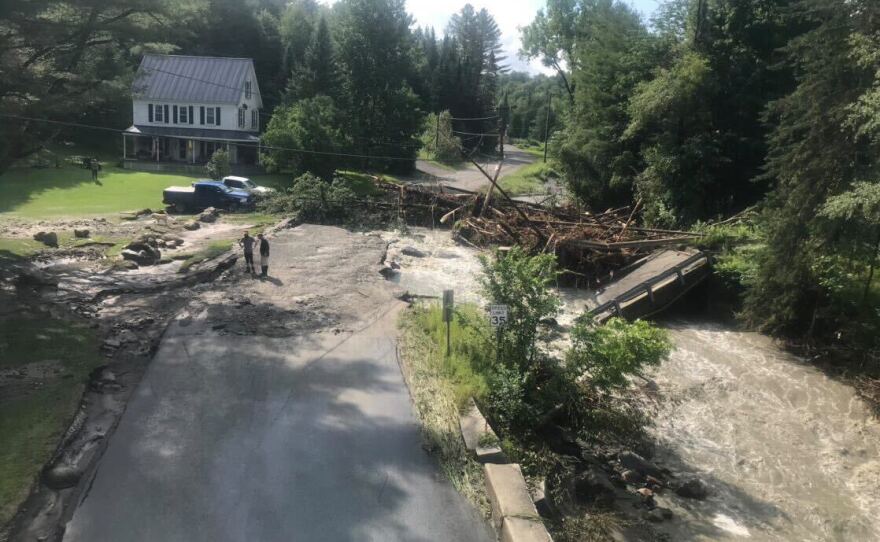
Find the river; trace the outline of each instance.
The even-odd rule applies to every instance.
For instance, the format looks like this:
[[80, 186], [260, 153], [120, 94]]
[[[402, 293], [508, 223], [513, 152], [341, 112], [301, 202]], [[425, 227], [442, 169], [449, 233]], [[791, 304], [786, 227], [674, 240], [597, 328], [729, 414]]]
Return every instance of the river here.
[[[653, 384], [645, 387], [646, 401], [655, 422], [650, 429], [658, 443], [655, 461], [679, 474], [699, 475], [708, 485], [711, 493], [705, 501], [681, 499], [666, 491], [657, 502], [672, 509], [676, 518], [659, 526], [674, 541], [880, 541], [880, 425], [850, 386], [826, 376], [822, 371], [781, 350], [771, 339], [756, 333], [742, 332], [717, 324], [689, 321], [660, 322], [668, 329], [675, 348], [669, 359], [647, 373]], [[393, 243], [388, 255], [402, 267], [393, 279], [412, 293], [437, 296], [445, 288], [456, 288], [456, 300], [479, 301], [477, 252], [454, 244], [448, 233], [418, 229], [414, 237], [385, 234]], [[589, 292], [561, 290], [564, 306], [558, 321], [565, 327], [582, 310]], [[400, 254], [403, 246], [418, 248], [426, 257], [416, 258]]]

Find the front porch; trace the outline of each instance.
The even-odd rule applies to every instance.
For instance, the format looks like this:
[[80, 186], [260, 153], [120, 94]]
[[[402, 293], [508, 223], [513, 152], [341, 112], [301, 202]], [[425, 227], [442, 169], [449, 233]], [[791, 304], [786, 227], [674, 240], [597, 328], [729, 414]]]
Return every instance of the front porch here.
[[174, 171], [190, 173], [204, 173], [204, 166], [216, 151], [222, 149], [228, 152], [233, 173], [241, 175], [264, 173], [259, 164], [259, 138], [251, 133], [214, 130], [132, 126], [123, 133], [123, 168], [147, 171]]

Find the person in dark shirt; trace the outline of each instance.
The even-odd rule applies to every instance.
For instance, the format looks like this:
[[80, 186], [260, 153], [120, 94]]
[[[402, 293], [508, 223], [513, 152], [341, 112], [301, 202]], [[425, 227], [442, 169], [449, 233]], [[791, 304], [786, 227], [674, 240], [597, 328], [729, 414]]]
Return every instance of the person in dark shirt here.
[[260, 239], [259, 248], [260, 255], [261, 273], [261, 277], [268, 277], [268, 271], [270, 248], [269, 242], [264, 238], [263, 234], [258, 234], [258, 238]]
[[239, 245], [243, 248], [246, 267], [246, 272], [251, 273], [255, 273], [253, 254], [253, 247], [255, 243], [254, 238], [250, 237], [248, 232], [246, 231], [242, 239], [239, 240]]

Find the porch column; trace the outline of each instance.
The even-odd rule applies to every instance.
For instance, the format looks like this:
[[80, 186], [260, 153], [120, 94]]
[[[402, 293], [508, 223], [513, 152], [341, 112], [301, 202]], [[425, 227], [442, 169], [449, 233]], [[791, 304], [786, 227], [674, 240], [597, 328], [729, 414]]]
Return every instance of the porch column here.
[[154, 136], [153, 140], [154, 150], [156, 158], [156, 159], [157, 164], [160, 160], [159, 151], [159, 138]]
[[127, 157], [127, 153], [126, 136], [127, 135], [123, 134], [123, 164], [124, 166], [124, 162]]
[[189, 144], [191, 157], [191, 163], [195, 165], [195, 141], [193, 140], [189, 140]]

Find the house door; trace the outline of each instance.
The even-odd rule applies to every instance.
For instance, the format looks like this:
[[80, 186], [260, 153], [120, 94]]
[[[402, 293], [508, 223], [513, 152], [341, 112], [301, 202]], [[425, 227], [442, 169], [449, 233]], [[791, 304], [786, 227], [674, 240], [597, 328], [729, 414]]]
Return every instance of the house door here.
[[187, 147], [186, 142], [182, 141], [183, 140], [178, 140], [178, 156], [180, 160], [184, 160], [185, 161], [187, 157]]

